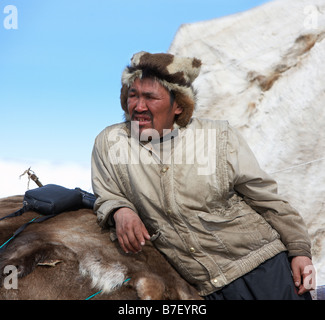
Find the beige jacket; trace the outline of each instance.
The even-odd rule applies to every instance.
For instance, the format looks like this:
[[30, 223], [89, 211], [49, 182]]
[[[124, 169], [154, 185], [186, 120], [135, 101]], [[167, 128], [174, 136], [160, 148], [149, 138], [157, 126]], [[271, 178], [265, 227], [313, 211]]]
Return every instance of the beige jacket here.
[[266, 260], [287, 249], [290, 256], [303, 255], [310, 257], [310, 242], [304, 222], [297, 212], [277, 194], [277, 183], [261, 170], [253, 154], [239, 133], [224, 121], [205, 120], [193, 118], [187, 127], [176, 130], [169, 134], [163, 143], [156, 141], [141, 143], [131, 136], [130, 123], [123, 123], [108, 127], [99, 134], [95, 142], [92, 158], [92, 175], [93, 189], [97, 198], [95, 207], [100, 225], [106, 227], [110, 225], [110, 214], [120, 207], [127, 207], [135, 211], [141, 218], [152, 237], [153, 242], [187, 281], [196, 287], [201, 295], [210, 294], [250, 271]]

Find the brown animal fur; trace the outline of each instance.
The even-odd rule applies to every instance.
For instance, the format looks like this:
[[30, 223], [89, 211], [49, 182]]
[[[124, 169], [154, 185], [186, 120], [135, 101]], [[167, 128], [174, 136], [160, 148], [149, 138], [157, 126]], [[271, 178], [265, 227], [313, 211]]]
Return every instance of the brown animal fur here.
[[[192, 299], [201, 299], [194, 288], [184, 281], [159, 252], [148, 242], [139, 254], [124, 254], [117, 243], [109, 240], [109, 232], [100, 228], [97, 223], [93, 210], [81, 209], [77, 211], [66, 212], [41, 223], [32, 223], [18, 236], [10, 242], [4, 253], [0, 256], [0, 299], [84, 299], [103, 288], [102, 294], [96, 295], [93, 299]], [[0, 244], [5, 242], [19, 226], [38, 215], [34, 212], [27, 212], [20, 217], [10, 218], [0, 221]], [[22, 196], [16, 196], [0, 200], [0, 218], [16, 210], [22, 206]], [[18, 284], [18, 289], [6, 289], [3, 285], [3, 281], [7, 275], [3, 273], [6, 265], [13, 265], [17, 267], [19, 279]], [[106, 287], [104, 279], [117, 282], [115, 288]], [[132, 279], [124, 284], [117, 279], [125, 279], [130, 277]], [[51, 266], [51, 261], [56, 262]]]

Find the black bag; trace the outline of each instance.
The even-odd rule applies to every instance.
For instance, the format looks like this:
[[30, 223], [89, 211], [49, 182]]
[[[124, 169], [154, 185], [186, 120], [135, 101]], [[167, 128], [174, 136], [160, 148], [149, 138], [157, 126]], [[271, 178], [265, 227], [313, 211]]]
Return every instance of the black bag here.
[[85, 191], [79, 188], [75, 188], [75, 190], [77, 190], [81, 193], [82, 197], [82, 207], [86, 208], [93, 209], [96, 198], [95, 195]]
[[82, 194], [78, 190], [74, 189], [68, 189], [64, 187], [52, 184], [50, 184], [36, 189], [28, 190], [25, 194], [23, 203], [27, 210], [32, 210], [38, 212], [43, 215], [55, 215], [68, 210], [74, 210], [80, 208], [82, 205]]
[[54, 184], [49, 184], [36, 189], [28, 190], [25, 194], [23, 201], [23, 207], [20, 209], [4, 217], [0, 218], [0, 221], [4, 219], [18, 216], [27, 211], [35, 211], [41, 214], [41, 217], [33, 219], [20, 227], [9, 240], [0, 246], [0, 253], [6, 246], [9, 241], [21, 232], [32, 222], [41, 222], [65, 211], [76, 210], [82, 208], [91, 208], [92, 210], [95, 200], [95, 196], [92, 194], [82, 190], [80, 188], [70, 189]]
[[11, 214], [0, 219], [0, 221], [6, 218], [18, 216], [22, 214], [27, 211], [33, 210], [43, 215], [56, 215], [65, 211], [70, 210], [76, 210], [82, 208], [91, 208], [92, 210], [95, 200], [95, 196], [92, 194], [82, 190], [79, 188], [74, 189], [70, 189], [57, 185], [53, 184], [49, 184], [36, 189], [28, 190], [25, 194], [23, 202], [23, 207], [15, 212]]

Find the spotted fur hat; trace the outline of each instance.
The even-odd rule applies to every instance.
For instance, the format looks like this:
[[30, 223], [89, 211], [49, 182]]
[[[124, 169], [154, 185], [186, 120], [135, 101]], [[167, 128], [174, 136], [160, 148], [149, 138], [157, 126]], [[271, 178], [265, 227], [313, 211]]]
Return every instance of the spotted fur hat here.
[[165, 88], [174, 93], [176, 103], [183, 108], [183, 112], [177, 116], [176, 121], [177, 125], [183, 127], [187, 125], [193, 113], [196, 99], [196, 93], [192, 86], [192, 83], [199, 74], [201, 66], [201, 60], [194, 58], [182, 57], [164, 53], [153, 54], [143, 51], [133, 55], [130, 65], [125, 68], [122, 74], [122, 85], [120, 98], [122, 107], [125, 113], [126, 120], [130, 119], [127, 106], [128, 89], [132, 84], [136, 78], [154, 78], [160, 82]]

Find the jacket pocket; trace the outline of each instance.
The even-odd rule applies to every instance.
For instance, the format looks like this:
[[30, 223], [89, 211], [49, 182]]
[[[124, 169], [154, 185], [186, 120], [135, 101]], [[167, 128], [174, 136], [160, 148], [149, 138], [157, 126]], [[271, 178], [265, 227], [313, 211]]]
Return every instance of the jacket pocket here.
[[[193, 259], [191, 259], [189, 254], [183, 249], [179, 241], [175, 239], [171, 240], [164, 236], [165, 231], [166, 232], [165, 228], [163, 229], [157, 229], [153, 235], [151, 240], [153, 244], [166, 258], [173, 266], [187, 281], [193, 285], [198, 284], [202, 281], [206, 280], [206, 273], [202, 273], [202, 269], [197, 267], [197, 263], [193, 262]], [[173, 233], [169, 233], [170, 236]], [[198, 281], [198, 278], [202, 280]]]
[[226, 253], [229, 259], [236, 260], [241, 257], [245, 256], [272, 241], [276, 238], [276, 234], [267, 222], [257, 213], [251, 209], [249, 212], [241, 211], [234, 211], [230, 214], [222, 215], [202, 212], [198, 214], [198, 216], [204, 229], [208, 232], [215, 238], [216, 242], [223, 245], [225, 249], [223, 252], [218, 252], [217, 247], [215, 253], [218, 255]]

